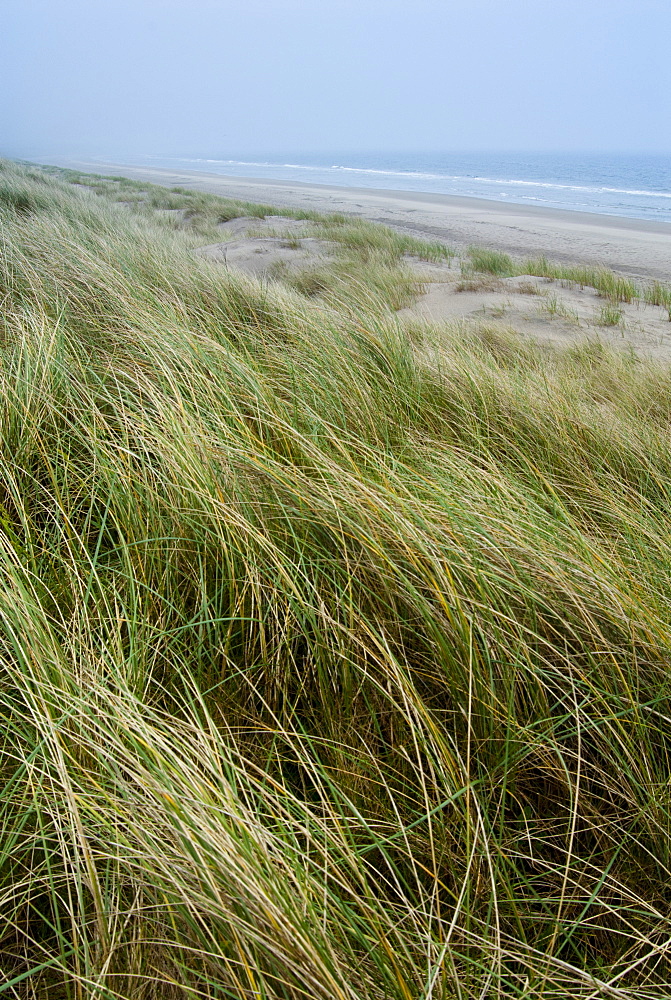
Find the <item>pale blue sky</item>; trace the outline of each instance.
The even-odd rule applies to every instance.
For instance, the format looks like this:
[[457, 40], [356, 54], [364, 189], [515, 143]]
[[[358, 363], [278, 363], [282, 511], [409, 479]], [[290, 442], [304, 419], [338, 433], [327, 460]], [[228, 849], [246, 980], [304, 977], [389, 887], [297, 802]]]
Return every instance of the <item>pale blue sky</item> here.
[[251, 0], [0, 0], [0, 154], [30, 157], [52, 154], [130, 156], [136, 154], [222, 156], [251, 152], [345, 150], [522, 150], [671, 151], [671, 0]]

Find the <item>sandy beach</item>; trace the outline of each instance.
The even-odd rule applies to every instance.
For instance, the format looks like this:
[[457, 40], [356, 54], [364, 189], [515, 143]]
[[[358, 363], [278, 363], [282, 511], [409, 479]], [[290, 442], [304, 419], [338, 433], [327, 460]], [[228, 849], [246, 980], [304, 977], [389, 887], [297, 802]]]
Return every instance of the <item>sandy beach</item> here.
[[545, 209], [456, 196], [305, 184], [286, 181], [232, 177], [187, 170], [169, 170], [86, 161], [60, 160], [59, 165], [85, 171], [132, 178], [166, 186], [177, 186], [283, 207], [342, 212], [388, 225], [400, 231], [442, 240], [458, 249], [474, 244], [495, 248], [519, 257], [543, 254], [556, 261], [595, 264], [637, 277], [668, 281], [671, 277], [671, 226], [664, 223], [569, 211]]

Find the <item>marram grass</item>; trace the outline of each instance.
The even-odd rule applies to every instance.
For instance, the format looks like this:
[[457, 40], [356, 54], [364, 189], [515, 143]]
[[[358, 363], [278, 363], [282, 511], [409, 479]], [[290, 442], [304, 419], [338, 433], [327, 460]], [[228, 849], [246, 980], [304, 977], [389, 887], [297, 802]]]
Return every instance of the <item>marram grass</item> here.
[[155, 190], [102, 181], [100, 197], [61, 178], [5, 163], [0, 174], [1, 297], [0, 410], [0, 702], [3, 719], [0, 890], [0, 995], [13, 998], [347, 1000], [597, 1000], [671, 997], [671, 669], [671, 449], [671, 371], [596, 346], [551, 353], [491, 330], [432, 340], [402, 326], [367, 278], [366, 261], [393, 239], [383, 234], [351, 240], [362, 269], [349, 295], [346, 270], [324, 298], [246, 279], [192, 255], [193, 235], [151, 211]]

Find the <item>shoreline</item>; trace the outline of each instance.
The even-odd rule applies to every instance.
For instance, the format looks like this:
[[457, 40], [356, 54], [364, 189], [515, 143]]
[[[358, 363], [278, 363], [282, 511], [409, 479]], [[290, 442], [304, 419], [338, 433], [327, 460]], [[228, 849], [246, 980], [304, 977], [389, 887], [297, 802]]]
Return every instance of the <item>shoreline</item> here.
[[560, 209], [520, 205], [464, 196], [382, 189], [343, 187], [282, 180], [234, 177], [198, 171], [176, 170], [58, 158], [54, 165], [90, 173], [100, 173], [172, 187], [177, 186], [242, 200], [272, 204], [281, 207], [328, 212], [341, 212], [384, 224], [400, 231], [443, 241], [459, 250], [474, 244], [490, 247], [518, 257], [545, 255], [557, 261], [601, 266], [636, 277], [665, 281], [671, 280], [671, 227], [668, 223]]

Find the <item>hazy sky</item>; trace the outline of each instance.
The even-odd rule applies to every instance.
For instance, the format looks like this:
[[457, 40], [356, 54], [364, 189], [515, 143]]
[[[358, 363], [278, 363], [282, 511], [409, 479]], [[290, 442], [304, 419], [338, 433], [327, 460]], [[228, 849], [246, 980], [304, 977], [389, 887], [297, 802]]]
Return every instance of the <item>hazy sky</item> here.
[[225, 156], [253, 152], [389, 150], [510, 150], [671, 151], [671, 0], [148, 0], [0, 0], [0, 154], [30, 157], [49, 154]]

